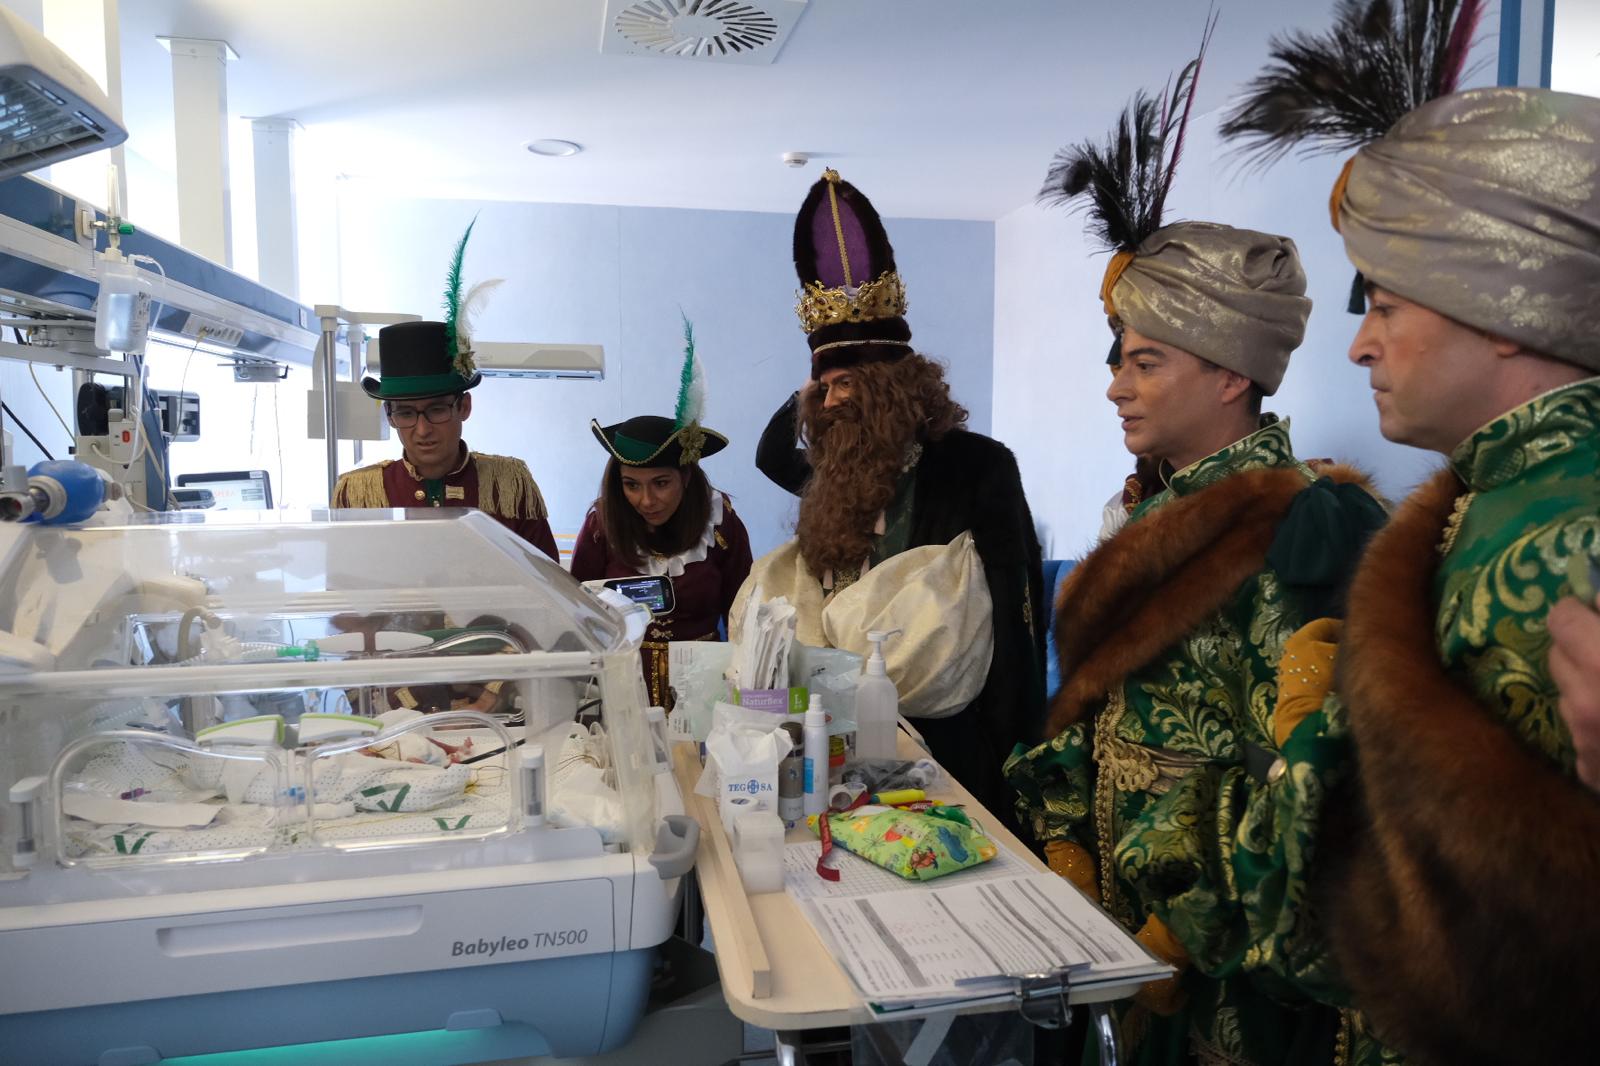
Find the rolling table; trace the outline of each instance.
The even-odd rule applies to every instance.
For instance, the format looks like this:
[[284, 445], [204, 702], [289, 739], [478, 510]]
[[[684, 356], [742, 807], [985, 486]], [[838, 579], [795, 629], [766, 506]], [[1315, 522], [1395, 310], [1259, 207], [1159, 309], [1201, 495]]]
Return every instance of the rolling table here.
[[[713, 799], [694, 793], [702, 770], [697, 744], [673, 743], [673, 767], [689, 813], [702, 827], [696, 872], [706, 918], [710, 924], [724, 996], [732, 1013], [746, 1023], [775, 1031], [779, 1066], [802, 1062], [797, 1033], [812, 1029], [867, 1025], [881, 1020], [829, 953], [797, 903], [784, 891], [747, 896], [734, 861], [732, 848]], [[1101, 1048], [1101, 1066], [1117, 1066], [1119, 1059], [1109, 1002], [1131, 994], [1133, 987], [1098, 987], [1069, 994], [1067, 1006], [1088, 1006]], [[986, 834], [999, 846], [1010, 850], [1036, 871], [1048, 872], [1048, 868], [981, 806], [962, 785], [946, 775], [944, 786], [929, 797], [962, 805], [983, 824]], [[900, 756], [909, 760], [928, 756], [904, 731], [897, 734]], [[784, 843], [816, 840], [803, 825], [789, 830]], [[974, 1013], [1017, 1009], [1018, 1002], [975, 1006]]]

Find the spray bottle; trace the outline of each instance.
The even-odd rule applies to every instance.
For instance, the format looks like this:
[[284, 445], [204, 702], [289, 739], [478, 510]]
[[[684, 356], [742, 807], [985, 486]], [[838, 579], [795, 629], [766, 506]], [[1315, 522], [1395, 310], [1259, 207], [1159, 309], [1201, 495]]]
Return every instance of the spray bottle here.
[[806, 816], [820, 814], [826, 809], [829, 787], [827, 719], [819, 693], [813, 692], [810, 697], [810, 703], [804, 717], [803, 810]]
[[898, 693], [892, 680], [887, 677], [885, 660], [882, 652], [883, 644], [889, 637], [903, 632], [897, 629], [889, 631], [871, 631], [866, 636], [874, 648], [857, 683], [855, 708], [856, 722], [856, 758], [861, 759], [893, 759], [896, 755], [896, 736], [898, 717]]

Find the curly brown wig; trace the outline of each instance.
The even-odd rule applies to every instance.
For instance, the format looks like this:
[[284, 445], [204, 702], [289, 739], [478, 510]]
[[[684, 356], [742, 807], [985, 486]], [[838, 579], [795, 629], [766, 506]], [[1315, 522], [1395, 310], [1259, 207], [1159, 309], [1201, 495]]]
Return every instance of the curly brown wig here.
[[802, 399], [799, 422], [813, 472], [800, 502], [797, 532], [801, 552], [813, 574], [859, 567], [867, 558], [875, 538], [877, 520], [891, 501], [914, 444], [937, 440], [965, 426], [970, 413], [952, 398], [942, 365], [915, 353], [896, 361], [859, 364], [851, 368], [852, 390], [849, 401], [824, 409], [821, 389], [810, 390]]

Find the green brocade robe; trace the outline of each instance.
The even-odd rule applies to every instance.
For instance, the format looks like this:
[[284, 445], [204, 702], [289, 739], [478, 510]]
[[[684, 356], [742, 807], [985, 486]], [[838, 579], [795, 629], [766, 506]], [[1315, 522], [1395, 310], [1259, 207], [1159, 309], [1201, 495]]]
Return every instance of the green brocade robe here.
[[[1019, 813], [1041, 842], [1069, 839], [1095, 858], [1102, 904], [1131, 932], [1157, 914], [1192, 958], [1181, 980], [1187, 1003], [1166, 1018], [1128, 1004], [1121, 1011], [1124, 1061], [1149, 1065], [1187, 1062], [1308, 1066], [1331, 1061], [1337, 1015], [1331, 1008], [1312, 1004], [1272, 964], [1301, 934], [1291, 882], [1315, 829], [1296, 809], [1303, 796], [1320, 805], [1320, 768], [1315, 761], [1295, 760], [1294, 781], [1283, 780], [1273, 729], [1278, 667], [1286, 637], [1325, 609], [1304, 601], [1270, 565], [1244, 580], [1221, 610], [1113, 689], [1103, 708], [1030, 751], [1018, 747], [1006, 769], [1019, 794]], [[1267, 417], [1259, 431], [1170, 477], [1167, 488], [1136, 509], [1129, 530], [1153, 511], [1246, 471], [1290, 467], [1310, 486], [1317, 475], [1293, 457], [1287, 423]], [[1381, 507], [1363, 494], [1370, 513], [1366, 533], [1382, 521]]]
[[[1508, 727], [1510, 734], [1569, 776], [1574, 773], [1575, 749], [1558, 711], [1558, 691], [1548, 672], [1547, 612], [1561, 597], [1572, 594], [1566, 570], [1570, 557], [1600, 555], [1600, 378], [1591, 378], [1542, 395], [1483, 426], [1451, 453], [1450, 466], [1463, 486], [1454, 517], [1444, 530], [1432, 589], [1436, 612], [1434, 639], [1444, 671], [1464, 683], [1484, 709]], [[1339, 1039], [1339, 1063], [1354, 1066], [1393, 1066], [1408, 1059], [1376, 1038], [1368, 1019], [1358, 1011], [1346, 1011]], [[1330, 1002], [1349, 1003], [1350, 994], [1327, 953], [1307, 952], [1299, 979], [1304, 987]], [[1332, 744], [1348, 740], [1347, 711], [1335, 696], [1296, 730], [1320, 733]], [[1586, 980], [1583, 976], [1567, 975], [1554, 980]], [[1307, 891], [1303, 881], [1293, 888], [1297, 895]], [[1354, 658], [1341, 669], [1360, 668]]]
[[1451, 465], [1471, 493], [1453, 545], [1443, 558], [1434, 583], [1439, 607], [1435, 633], [1445, 667], [1466, 679], [1481, 701], [1523, 741], [1571, 774], [1576, 757], [1571, 738], [1557, 711], [1558, 694], [1548, 672], [1549, 639], [1544, 620], [1551, 605], [1571, 591], [1566, 575], [1567, 559], [1576, 554], [1591, 555], [1600, 549], [1600, 379], [1592, 378], [1542, 395], [1483, 427], [1451, 454]]

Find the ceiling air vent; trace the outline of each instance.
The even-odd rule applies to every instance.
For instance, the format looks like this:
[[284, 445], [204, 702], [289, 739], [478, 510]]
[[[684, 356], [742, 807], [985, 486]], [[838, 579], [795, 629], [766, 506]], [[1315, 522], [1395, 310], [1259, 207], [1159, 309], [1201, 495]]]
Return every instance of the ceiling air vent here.
[[804, 9], [808, 0], [607, 0], [601, 51], [607, 54], [655, 55], [697, 60], [751, 64], [772, 64]]

